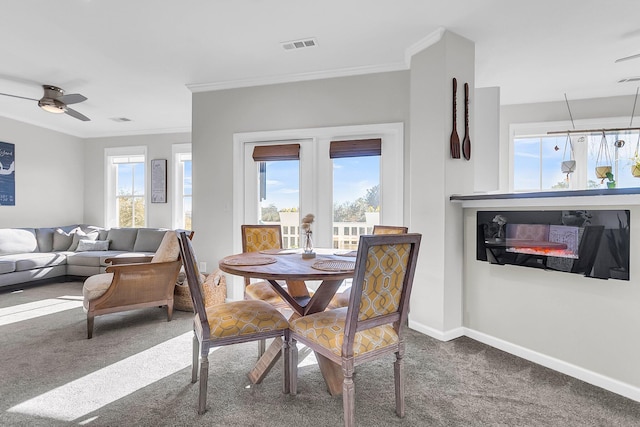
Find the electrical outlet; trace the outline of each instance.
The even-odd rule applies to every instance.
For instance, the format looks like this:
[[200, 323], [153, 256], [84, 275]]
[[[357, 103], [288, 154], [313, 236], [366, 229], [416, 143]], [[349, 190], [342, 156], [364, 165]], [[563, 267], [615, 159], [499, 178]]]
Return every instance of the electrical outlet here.
[[207, 266], [206, 263], [207, 262], [201, 261], [199, 263], [199, 268], [200, 272], [205, 272], [207, 271], [206, 266]]

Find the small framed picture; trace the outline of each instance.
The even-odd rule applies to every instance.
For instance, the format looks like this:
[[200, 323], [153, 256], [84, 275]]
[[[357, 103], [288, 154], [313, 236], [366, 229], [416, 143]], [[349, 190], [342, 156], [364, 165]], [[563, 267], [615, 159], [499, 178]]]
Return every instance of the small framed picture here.
[[153, 159], [151, 162], [151, 203], [167, 203], [167, 159]]

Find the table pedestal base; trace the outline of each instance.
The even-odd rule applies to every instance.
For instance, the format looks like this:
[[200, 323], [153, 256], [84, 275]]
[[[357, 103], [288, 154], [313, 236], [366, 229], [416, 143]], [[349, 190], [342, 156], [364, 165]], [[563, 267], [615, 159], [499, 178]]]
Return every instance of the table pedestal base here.
[[[259, 384], [266, 376], [280, 358], [283, 344], [282, 338], [276, 337], [265, 352], [257, 362], [253, 369], [249, 372], [248, 377], [253, 384]], [[314, 352], [320, 370], [327, 386], [328, 391], [332, 396], [341, 395], [343, 382], [344, 378], [341, 366], [333, 362], [329, 359], [316, 352]]]

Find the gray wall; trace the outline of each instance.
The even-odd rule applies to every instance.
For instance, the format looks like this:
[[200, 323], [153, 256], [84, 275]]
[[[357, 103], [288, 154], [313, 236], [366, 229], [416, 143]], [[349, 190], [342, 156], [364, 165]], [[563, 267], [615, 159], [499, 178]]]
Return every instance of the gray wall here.
[[105, 182], [105, 148], [132, 146], [147, 146], [147, 175], [147, 193], [150, 194], [150, 159], [167, 159], [167, 183], [168, 187], [167, 198], [167, 203], [147, 203], [147, 226], [154, 227], [172, 228], [172, 204], [175, 193], [172, 189], [173, 179], [172, 156], [172, 145], [191, 142], [191, 135], [187, 133], [174, 133], [172, 134], [159, 134], [88, 139], [84, 141], [85, 152], [84, 165], [85, 186], [84, 191], [85, 222], [90, 224], [105, 225], [105, 206], [104, 202]]
[[[620, 381], [631, 386], [640, 387], [640, 370], [637, 365], [640, 348], [637, 329], [640, 324], [640, 270], [631, 262], [630, 281], [588, 279], [579, 275], [530, 269], [513, 266], [498, 266], [476, 260], [475, 251], [476, 209], [465, 209], [465, 246], [464, 325], [473, 330], [577, 367]], [[507, 175], [509, 156], [509, 129], [511, 124], [568, 121], [568, 113], [564, 102], [506, 106], [501, 107], [501, 175]], [[570, 101], [572, 112], [575, 120], [612, 117], [627, 117], [627, 125], [633, 108], [634, 96]], [[631, 254], [640, 253], [640, 208], [631, 206]], [[552, 209], [572, 209], [570, 200], [563, 206], [553, 206]], [[626, 208], [630, 206], [607, 206], [611, 209]], [[581, 209], [598, 208], [586, 206]]]
[[199, 255], [199, 261], [207, 261], [210, 271], [217, 264], [219, 259], [233, 251], [233, 236], [241, 231], [233, 229], [232, 195], [233, 133], [243, 132], [400, 122], [407, 123], [409, 118], [409, 73], [402, 71], [368, 75], [199, 93], [193, 95], [192, 145], [194, 180], [194, 202], [193, 227], [196, 232], [194, 246]]
[[0, 141], [15, 144], [15, 160], [16, 202], [15, 206], [0, 206], [0, 227], [36, 227], [59, 226], [83, 222], [84, 162], [83, 141], [79, 138], [9, 119], [0, 117]]
[[[449, 339], [462, 334], [462, 270], [460, 266], [460, 254], [463, 249], [462, 210], [459, 205], [450, 203], [448, 199], [451, 194], [464, 194], [472, 191], [475, 161], [474, 153], [482, 150], [472, 142], [471, 161], [450, 158], [450, 137], [453, 126], [453, 77], [457, 79], [457, 132], [461, 142], [464, 136], [464, 82], [469, 83], [471, 100], [474, 92], [474, 69], [475, 49], [473, 42], [446, 31], [441, 40], [411, 57], [411, 83], [410, 166], [410, 177], [406, 184], [409, 190], [409, 220], [410, 231], [422, 233], [424, 237], [416, 270], [411, 302], [410, 327], [441, 339]], [[470, 102], [470, 117], [474, 118], [473, 102]], [[471, 140], [476, 141], [470, 128]]]

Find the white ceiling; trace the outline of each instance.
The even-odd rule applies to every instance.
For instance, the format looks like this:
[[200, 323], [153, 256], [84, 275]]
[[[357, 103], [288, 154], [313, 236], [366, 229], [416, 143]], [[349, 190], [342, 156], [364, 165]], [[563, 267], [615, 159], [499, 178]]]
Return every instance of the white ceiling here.
[[[476, 87], [501, 86], [501, 104], [558, 101], [587, 98], [635, 94], [638, 83], [617, 83], [619, 79], [640, 76], [640, 58], [615, 64], [615, 59], [640, 53], [640, 0], [540, 0], [534, 1], [492, 0], [325, 0], [321, 2], [306, 0], [0, 0], [0, 13], [4, 19], [0, 28], [0, 92], [35, 98], [42, 97], [41, 83], [60, 86], [68, 93], [81, 93], [89, 99], [72, 107], [92, 119], [89, 123], [43, 111], [32, 101], [0, 96], [0, 115], [80, 137], [191, 131], [191, 92], [188, 86], [201, 85], [222, 88], [407, 68], [406, 50], [443, 27], [476, 42]], [[285, 51], [280, 42], [315, 37], [319, 45], [315, 48]], [[111, 118], [128, 117], [132, 122], [118, 123]]]

